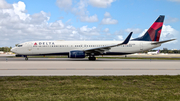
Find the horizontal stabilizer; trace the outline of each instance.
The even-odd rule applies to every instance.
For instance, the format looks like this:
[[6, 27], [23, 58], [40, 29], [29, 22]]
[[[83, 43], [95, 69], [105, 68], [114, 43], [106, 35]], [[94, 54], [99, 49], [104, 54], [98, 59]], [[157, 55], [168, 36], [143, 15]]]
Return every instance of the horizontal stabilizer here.
[[172, 40], [167, 40], [158, 42], [150, 43], [153, 45], [154, 44], [155, 45], [164, 43], [175, 40], [177, 39], [170, 39]]

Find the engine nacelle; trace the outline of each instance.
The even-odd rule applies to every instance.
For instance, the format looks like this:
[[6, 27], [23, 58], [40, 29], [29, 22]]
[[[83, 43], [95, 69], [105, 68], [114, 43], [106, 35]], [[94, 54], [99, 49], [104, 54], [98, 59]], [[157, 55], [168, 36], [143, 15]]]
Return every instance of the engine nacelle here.
[[69, 54], [69, 58], [85, 58], [85, 52], [84, 51], [80, 51], [76, 50], [74, 51], [70, 51]]
[[27, 57], [24, 55], [14, 55], [17, 57]]

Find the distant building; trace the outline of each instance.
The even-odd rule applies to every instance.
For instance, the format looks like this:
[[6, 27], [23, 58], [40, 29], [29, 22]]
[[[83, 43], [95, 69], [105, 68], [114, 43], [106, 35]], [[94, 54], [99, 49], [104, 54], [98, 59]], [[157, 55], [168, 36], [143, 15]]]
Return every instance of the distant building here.
[[6, 54], [14, 54], [11, 52], [6, 52]]
[[0, 54], [4, 54], [4, 52], [2, 51], [0, 51]]
[[169, 50], [167, 48], [163, 48], [163, 50]]

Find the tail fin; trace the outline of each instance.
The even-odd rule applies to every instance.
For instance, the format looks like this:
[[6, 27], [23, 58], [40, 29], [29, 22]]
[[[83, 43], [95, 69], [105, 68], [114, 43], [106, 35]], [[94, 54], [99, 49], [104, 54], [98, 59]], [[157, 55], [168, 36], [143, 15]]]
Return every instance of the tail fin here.
[[158, 50], [157, 52], [158, 54], [160, 50]]
[[166, 16], [160, 15], [157, 19], [148, 30], [143, 36], [132, 40], [146, 41], [159, 41], [162, 28], [164, 20], [164, 17]]

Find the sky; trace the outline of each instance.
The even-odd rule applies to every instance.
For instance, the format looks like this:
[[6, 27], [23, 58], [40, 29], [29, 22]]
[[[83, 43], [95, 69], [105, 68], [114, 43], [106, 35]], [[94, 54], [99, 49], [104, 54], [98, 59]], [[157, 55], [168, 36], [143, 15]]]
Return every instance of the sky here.
[[145, 33], [158, 17], [160, 15], [165, 15], [165, 20], [161, 34], [160, 41], [166, 40], [174, 38], [178, 40], [171, 42], [163, 44], [158, 49], [168, 48], [169, 49], [180, 49], [180, 0], [20, 0], [0, 0], [0, 47], [13, 47], [17, 44], [29, 41], [39, 41], [72, 40], [78, 40], [87, 41], [92, 40], [123, 41], [132, 30], [133, 33], [132, 38], [136, 38], [139, 37]]

